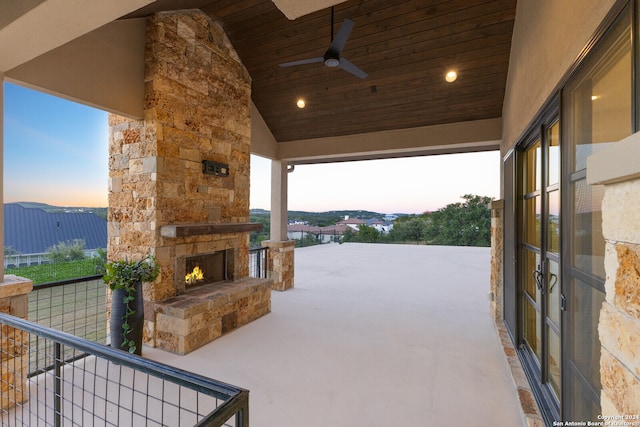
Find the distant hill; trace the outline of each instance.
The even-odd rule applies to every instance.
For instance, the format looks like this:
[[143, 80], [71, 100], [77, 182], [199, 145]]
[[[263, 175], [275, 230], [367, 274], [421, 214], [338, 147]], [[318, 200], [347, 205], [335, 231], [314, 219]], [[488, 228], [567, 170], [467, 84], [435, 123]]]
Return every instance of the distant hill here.
[[[375, 217], [376, 218], [383, 217], [388, 214], [376, 212], [363, 210], [338, 210], [334, 211], [315, 212], [301, 211], [288, 211], [289, 217], [296, 216], [340, 216], [343, 218], [348, 215], [351, 218], [357, 218], [366, 219]], [[250, 215], [269, 215], [271, 211], [263, 209], [250, 209]], [[393, 215], [404, 216], [409, 215], [405, 213], [393, 213]]]
[[[363, 210], [338, 210], [336, 211], [313, 212], [305, 211], [288, 211], [289, 217], [302, 216], [340, 216], [344, 218], [344, 216], [348, 216], [352, 218], [363, 218], [381, 217], [386, 214]], [[251, 209], [250, 212], [251, 215], [269, 215], [270, 211], [263, 209]]]
[[52, 208], [53, 206], [44, 203], [34, 202], [16, 202], [16, 204], [18, 204], [25, 208], [37, 208], [45, 210], [47, 210], [47, 208]]
[[41, 209], [49, 213], [92, 213], [106, 220], [108, 207], [66, 207], [50, 205], [45, 203], [35, 202], [15, 202], [23, 207], [28, 209], [30, 208]]
[[[333, 211], [318, 212], [296, 211], [288, 211], [288, 219], [291, 221], [305, 221], [314, 226], [327, 226], [332, 225], [342, 220], [347, 216], [351, 218], [368, 219], [373, 218], [382, 219], [387, 215], [385, 214], [371, 211], [361, 210], [337, 210]], [[263, 209], [251, 209], [250, 215], [257, 217], [268, 216], [270, 211]], [[394, 215], [402, 216], [407, 214], [396, 214]]]

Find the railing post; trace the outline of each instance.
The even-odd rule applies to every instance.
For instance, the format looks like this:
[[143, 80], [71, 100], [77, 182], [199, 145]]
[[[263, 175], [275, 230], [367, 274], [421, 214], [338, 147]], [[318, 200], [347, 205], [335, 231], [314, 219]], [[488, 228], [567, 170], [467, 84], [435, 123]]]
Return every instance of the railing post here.
[[256, 253], [256, 276], [258, 277], [262, 277], [261, 268], [261, 253], [262, 252], [258, 251]]
[[236, 427], [249, 427], [249, 407], [248, 394], [247, 396], [241, 405], [236, 415]]
[[268, 276], [267, 265], [268, 265], [267, 261], [268, 253], [268, 249], [266, 246], [262, 251], [261, 256], [263, 259], [263, 275], [262, 277], [266, 279]]
[[54, 346], [54, 414], [54, 423], [56, 427], [60, 427], [62, 425], [61, 420], [61, 411], [62, 389], [62, 381], [61, 377], [62, 369], [62, 361], [61, 344], [55, 341]]

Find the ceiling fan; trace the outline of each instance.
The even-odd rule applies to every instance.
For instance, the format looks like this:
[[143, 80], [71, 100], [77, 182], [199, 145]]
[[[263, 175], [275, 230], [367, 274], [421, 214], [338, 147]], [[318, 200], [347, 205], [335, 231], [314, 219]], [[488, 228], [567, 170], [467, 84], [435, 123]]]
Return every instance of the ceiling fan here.
[[362, 79], [366, 78], [368, 74], [342, 56], [341, 53], [344, 47], [354, 25], [353, 21], [349, 19], [345, 19], [334, 38], [333, 36], [334, 24], [334, 10], [332, 6], [331, 11], [331, 43], [324, 56], [293, 61], [279, 64], [280, 67], [287, 67], [313, 63], [324, 63], [324, 65], [331, 68], [338, 67]]

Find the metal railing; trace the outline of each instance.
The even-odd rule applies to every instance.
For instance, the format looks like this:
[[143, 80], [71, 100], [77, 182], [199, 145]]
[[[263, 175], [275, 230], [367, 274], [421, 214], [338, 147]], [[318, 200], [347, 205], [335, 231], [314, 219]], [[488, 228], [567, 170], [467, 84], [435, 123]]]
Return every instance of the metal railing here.
[[[5, 314], [0, 312], [0, 388], [1, 394], [0, 425], [30, 425], [79, 426], [88, 425], [121, 426], [178, 426], [191, 425], [221, 427], [248, 427], [248, 391], [240, 388], [146, 359]], [[35, 347], [30, 344], [34, 339], [43, 343]], [[36, 367], [27, 373], [25, 366]]]
[[[28, 319], [39, 325], [74, 335], [74, 336], [102, 344], [107, 344], [108, 328], [106, 285], [99, 276], [96, 276], [67, 281], [36, 285], [28, 296]], [[37, 372], [37, 366], [41, 366], [47, 353], [46, 341], [40, 339], [35, 335], [30, 336], [30, 346], [33, 356], [29, 362], [29, 373]], [[69, 349], [64, 355], [65, 359], [73, 357]]]
[[77, 279], [36, 285], [28, 296], [28, 319], [40, 325], [58, 330], [99, 343], [105, 344], [107, 335], [107, 287], [99, 275]]
[[250, 249], [249, 254], [249, 276], [255, 278], [267, 278], [268, 275], [267, 270], [267, 262], [268, 250], [267, 246], [262, 248]]

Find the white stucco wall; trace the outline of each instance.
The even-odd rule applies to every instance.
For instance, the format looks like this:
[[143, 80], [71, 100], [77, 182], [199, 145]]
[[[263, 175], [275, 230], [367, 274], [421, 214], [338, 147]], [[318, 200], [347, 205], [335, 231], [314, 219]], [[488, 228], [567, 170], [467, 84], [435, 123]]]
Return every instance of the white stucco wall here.
[[514, 145], [593, 36], [601, 23], [614, 4], [616, 0], [518, 0], [503, 111], [503, 139], [501, 150], [504, 155]]

